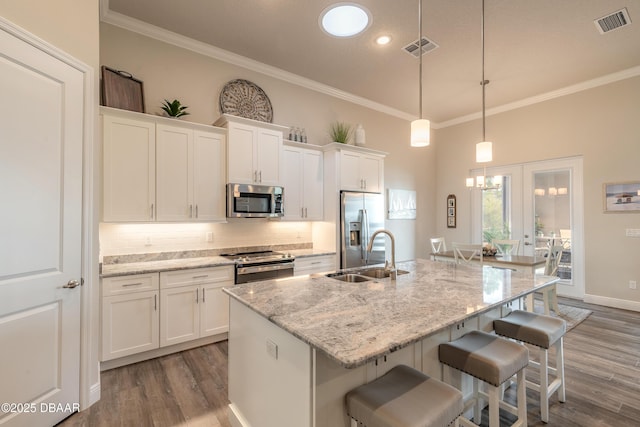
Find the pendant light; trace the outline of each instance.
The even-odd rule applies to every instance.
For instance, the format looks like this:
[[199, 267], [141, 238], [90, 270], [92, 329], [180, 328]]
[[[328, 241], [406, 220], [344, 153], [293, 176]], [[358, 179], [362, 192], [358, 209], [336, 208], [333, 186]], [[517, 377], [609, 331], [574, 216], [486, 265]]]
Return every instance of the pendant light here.
[[423, 119], [422, 106], [422, 58], [423, 54], [422, 47], [422, 0], [418, 0], [419, 35], [418, 42], [419, 66], [419, 119], [415, 120], [411, 122], [411, 147], [424, 147], [430, 145], [430, 120]]
[[482, 142], [476, 143], [476, 163], [484, 163], [492, 161], [492, 142], [486, 140], [486, 136], [485, 131], [486, 127], [485, 97], [485, 91], [486, 85], [488, 85], [490, 81], [485, 79], [485, 23], [484, 25], [485, 17], [485, 2], [482, 0], [481, 34], [482, 50], [482, 78], [481, 82], [482, 90]]

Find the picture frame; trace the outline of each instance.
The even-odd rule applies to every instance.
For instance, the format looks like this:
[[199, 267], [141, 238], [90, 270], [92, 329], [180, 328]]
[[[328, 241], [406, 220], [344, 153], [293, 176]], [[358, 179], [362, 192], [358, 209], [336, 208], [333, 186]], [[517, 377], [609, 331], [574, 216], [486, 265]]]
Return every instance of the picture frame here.
[[145, 112], [144, 103], [144, 99], [143, 82], [135, 78], [128, 72], [110, 68], [106, 66], [101, 66], [101, 94], [102, 100], [101, 104], [108, 107], [116, 108], [143, 113]]
[[406, 219], [415, 220], [416, 218], [417, 209], [416, 190], [388, 189], [388, 195], [387, 199], [388, 203], [388, 219]]
[[636, 213], [640, 212], [640, 180], [638, 181], [603, 183], [603, 209], [604, 213]]
[[447, 228], [456, 228], [456, 210], [457, 208], [456, 197], [453, 193], [447, 196]]

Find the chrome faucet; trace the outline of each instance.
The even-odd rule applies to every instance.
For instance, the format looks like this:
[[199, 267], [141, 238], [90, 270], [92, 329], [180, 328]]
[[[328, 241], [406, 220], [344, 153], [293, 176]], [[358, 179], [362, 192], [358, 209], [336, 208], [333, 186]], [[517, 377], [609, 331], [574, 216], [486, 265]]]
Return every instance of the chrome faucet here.
[[391, 241], [391, 264], [389, 267], [385, 259], [385, 270], [390, 269], [390, 276], [392, 280], [396, 280], [397, 276], [397, 272], [395, 264], [395, 238], [393, 234], [389, 231], [385, 229], [381, 229], [374, 232], [369, 241], [367, 248], [367, 252], [371, 252], [373, 248], [373, 243], [377, 235], [382, 233], [388, 235]]

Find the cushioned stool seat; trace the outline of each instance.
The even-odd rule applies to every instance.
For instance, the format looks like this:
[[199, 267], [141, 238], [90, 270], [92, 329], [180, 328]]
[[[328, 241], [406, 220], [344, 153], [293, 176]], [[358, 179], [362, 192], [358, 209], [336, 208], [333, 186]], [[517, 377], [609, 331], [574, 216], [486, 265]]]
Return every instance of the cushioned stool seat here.
[[[480, 418], [480, 398], [487, 395], [479, 390], [478, 380], [482, 380], [489, 385], [488, 390], [490, 427], [499, 427], [499, 408], [503, 407], [519, 417], [514, 425], [526, 425], [526, 395], [524, 369], [528, 363], [528, 349], [522, 345], [482, 331], [472, 331], [457, 340], [439, 345], [439, 358], [442, 363], [470, 375], [474, 378], [474, 395], [471, 401], [475, 403], [474, 412], [474, 418], [479, 424]], [[499, 399], [499, 386], [515, 375], [518, 377], [517, 406], [516, 408]]]
[[453, 424], [457, 425], [456, 421], [463, 409], [462, 395], [457, 389], [430, 377], [408, 366], [398, 365], [382, 376], [371, 382], [358, 387], [346, 394], [347, 413], [352, 419], [352, 425], [371, 427], [445, 427]]
[[[540, 363], [530, 362], [532, 366], [540, 366], [540, 385], [527, 380], [527, 387], [540, 392], [541, 420], [548, 423], [549, 417], [549, 398], [557, 390], [559, 402], [565, 402], [563, 346], [563, 337], [566, 331], [566, 322], [561, 319], [520, 310], [516, 310], [501, 319], [494, 320], [494, 329], [497, 334], [534, 345], [540, 348]], [[556, 367], [551, 369], [548, 365], [548, 351], [552, 346], [556, 349]], [[556, 375], [554, 380], [549, 384], [549, 373]]]

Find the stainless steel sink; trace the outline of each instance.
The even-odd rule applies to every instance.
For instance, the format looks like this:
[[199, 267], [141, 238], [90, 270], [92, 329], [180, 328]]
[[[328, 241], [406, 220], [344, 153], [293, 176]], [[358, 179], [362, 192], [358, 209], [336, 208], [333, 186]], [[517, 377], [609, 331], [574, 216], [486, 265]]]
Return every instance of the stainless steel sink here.
[[[357, 270], [357, 274], [373, 278], [386, 278], [391, 275], [391, 271], [382, 267], [372, 267], [361, 270]], [[408, 274], [408, 271], [396, 269], [397, 275]]]
[[370, 278], [359, 274], [347, 273], [332, 273], [325, 276], [340, 281], [355, 283], [356, 282], [363, 282], [370, 281]]

